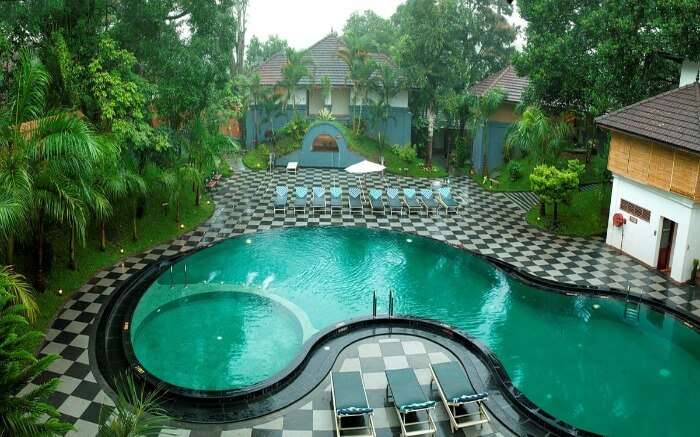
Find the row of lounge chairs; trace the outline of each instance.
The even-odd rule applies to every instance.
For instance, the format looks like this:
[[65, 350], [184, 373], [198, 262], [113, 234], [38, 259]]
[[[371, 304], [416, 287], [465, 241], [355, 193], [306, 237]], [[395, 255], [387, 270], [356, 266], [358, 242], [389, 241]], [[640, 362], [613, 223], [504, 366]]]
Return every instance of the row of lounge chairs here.
[[[472, 426], [481, 425], [490, 420], [483, 403], [488, 397], [488, 393], [479, 393], [475, 391], [461, 365], [455, 361], [431, 365], [431, 389], [435, 383], [438, 395], [448, 414], [453, 432]], [[432, 414], [437, 403], [425, 395], [412, 369], [385, 370], [388, 384], [386, 394], [387, 400], [391, 400], [400, 422], [402, 437], [406, 437], [436, 433], [437, 429]], [[341, 437], [343, 433], [357, 437], [376, 437], [373, 416], [373, 410], [368, 401], [361, 372], [332, 372], [331, 377], [333, 410], [335, 417], [336, 437]]]
[[[460, 197], [454, 195], [449, 187], [441, 187], [436, 195], [431, 188], [417, 191], [411, 188], [403, 189], [402, 193], [396, 188], [388, 188], [384, 191], [373, 188], [368, 190], [367, 196], [369, 209], [372, 213], [387, 214], [408, 214], [425, 212], [426, 215], [437, 214], [442, 210], [446, 213], [458, 213], [463, 206], [464, 200]], [[343, 190], [339, 187], [330, 187], [330, 202], [326, 202], [326, 191], [324, 187], [316, 186], [311, 191], [311, 197], [309, 201], [309, 190], [305, 187], [295, 187], [291, 204], [289, 204], [289, 189], [285, 186], [277, 186], [274, 193], [273, 206], [275, 213], [291, 210], [295, 213], [299, 212], [306, 213], [308, 209], [313, 213], [319, 212], [342, 213], [345, 207], [343, 200]], [[347, 195], [347, 210], [351, 213], [362, 213], [366, 210], [362, 190], [356, 187], [349, 187]], [[388, 200], [385, 204], [383, 198], [384, 192]]]

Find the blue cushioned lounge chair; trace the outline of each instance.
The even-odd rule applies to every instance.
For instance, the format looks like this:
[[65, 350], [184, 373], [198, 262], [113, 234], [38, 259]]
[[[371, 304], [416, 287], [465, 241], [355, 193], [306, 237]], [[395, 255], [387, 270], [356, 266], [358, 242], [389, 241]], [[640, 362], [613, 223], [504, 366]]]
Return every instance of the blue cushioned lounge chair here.
[[331, 215], [335, 211], [342, 213], [342, 189], [336, 186], [330, 188], [330, 194], [331, 198], [330, 201], [330, 205]]
[[357, 212], [363, 212], [363, 208], [361, 196], [361, 190], [356, 187], [350, 187], [348, 191], [349, 205], [350, 213]]
[[382, 191], [378, 189], [370, 189], [368, 193], [369, 195], [369, 200], [372, 212], [375, 213], [381, 213], [383, 216], [386, 213], [384, 204], [382, 198]]
[[476, 393], [461, 365], [455, 361], [437, 364], [431, 364], [432, 377], [431, 384], [435, 383], [441, 400], [449, 415], [452, 432], [471, 426], [482, 425], [490, 420], [482, 402], [488, 398], [488, 393]]
[[435, 401], [429, 400], [423, 391], [412, 369], [400, 369], [398, 370], [386, 370], [385, 373], [388, 381], [387, 390], [387, 399], [391, 398], [398, 416], [401, 427], [401, 436], [404, 437], [436, 433], [436, 427], [430, 411], [435, 410]]
[[403, 189], [404, 195], [404, 202], [409, 215], [415, 211], [420, 212], [423, 208], [420, 202], [417, 197], [415, 189]]
[[285, 186], [277, 186], [275, 190], [275, 195], [273, 201], [274, 209], [274, 213], [281, 212], [285, 213], [286, 211], [287, 200], [288, 192], [288, 188]]
[[326, 210], [325, 189], [322, 187], [314, 187], [312, 190], [311, 208], [313, 213], [319, 210], [321, 210], [324, 214]]
[[373, 410], [369, 405], [361, 372], [331, 372], [332, 401], [335, 420], [336, 437], [340, 437], [344, 431], [349, 435], [356, 437], [375, 437], [376, 435], [373, 420]]
[[294, 211], [295, 213], [299, 211], [306, 212], [307, 202], [308, 189], [305, 187], [295, 187], [295, 196], [293, 204]]
[[438, 211], [439, 205], [433, 193], [432, 189], [420, 189], [420, 201], [424, 206], [426, 210], [426, 215], [430, 215], [431, 210], [436, 215]]
[[388, 188], [386, 190], [388, 201], [390, 213], [393, 214], [397, 212], [401, 215], [403, 214], [404, 207], [402, 202], [399, 197], [399, 190], [395, 188]]
[[453, 196], [450, 187], [443, 187], [438, 190], [438, 202], [447, 213], [458, 213], [461, 206], [462, 208], [463, 199], [458, 196]]

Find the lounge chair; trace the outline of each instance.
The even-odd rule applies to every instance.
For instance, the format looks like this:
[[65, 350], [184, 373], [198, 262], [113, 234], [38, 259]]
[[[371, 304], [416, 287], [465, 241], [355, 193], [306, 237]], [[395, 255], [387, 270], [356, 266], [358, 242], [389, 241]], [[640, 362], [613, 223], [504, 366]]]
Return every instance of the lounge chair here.
[[404, 195], [404, 202], [409, 215], [414, 211], [420, 212], [423, 208], [421, 204], [416, 195], [416, 189], [403, 189]]
[[348, 191], [349, 205], [350, 213], [357, 212], [355, 211], [363, 212], [363, 208], [360, 189], [356, 187], [350, 187]]
[[430, 215], [431, 210], [436, 215], [440, 206], [433, 193], [432, 189], [420, 189], [420, 201], [424, 206], [426, 210], [426, 216]]
[[482, 403], [488, 398], [488, 393], [476, 393], [461, 365], [455, 361], [437, 364], [431, 364], [432, 377], [431, 384], [435, 383], [441, 400], [449, 415], [451, 427], [453, 432], [466, 427], [481, 425], [489, 421], [489, 417]]
[[384, 204], [382, 198], [382, 191], [378, 189], [370, 189], [368, 195], [369, 193], [369, 200], [372, 212], [375, 213], [380, 212], [383, 216], [386, 213]]
[[438, 191], [438, 201], [444, 210], [448, 213], [454, 212], [455, 213], [459, 212], [459, 209], [464, 201], [461, 197], [457, 196], [453, 196], [449, 187], [441, 187]]
[[295, 213], [300, 210], [303, 212], [306, 212], [307, 201], [308, 189], [305, 187], [295, 187], [295, 196], [293, 204], [293, 208]]
[[311, 208], [313, 213], [320, 209], [325, 213], [326, 209], [325, 193], [325, 189], [322, 187], [314, 187], [312, 191]]
[[401, 436], [404, 437], [436, 433], [436, 427], [430, 411], [435, 409], [435, 401], [429, 400], [423, 391], [412, 369], [400, 369], [398, 370], [386, 370], [385, 372], [388, 383], [387, 388], [387, 399], [392, 398], [395, 409], [399, 418], [401, 429]]
[[330, 190], [331, 199], [330, 202], [330, 209], [332, 215], [337, 209], [342, 215], [342, 189], [339, 187], [331, 187]]
[[335, 420], [336, 437], [340, 437], [342, 432], [346, 431], [354, 437], [375, 437], [376, 435], [373, 420], [373, 410], [369, 405], [361, 372], [331, 372], [332, 401]]
[[274, 213], [281, 212], [285, 213], [286, 211], [287, 200], [288, 192], [288, 188], [285, 186], [277, 186], [275, 190], [275, 196], [273, 201], [274, 203]]
[[390, 213], [393, 214], [397, 212], [402, 216], [404, 208], [399, 196], [399, 190], [395, 188], [389, 188], [385, 190], [387, 194]]

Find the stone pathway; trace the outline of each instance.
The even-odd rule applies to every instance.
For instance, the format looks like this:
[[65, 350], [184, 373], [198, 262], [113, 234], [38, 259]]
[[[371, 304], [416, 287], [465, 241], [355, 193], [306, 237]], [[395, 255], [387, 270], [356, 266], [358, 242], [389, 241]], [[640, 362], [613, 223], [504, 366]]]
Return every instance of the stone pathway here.
[[[275, 228], [295, 226], [357, 226], [397, 230], [431, 237], [454, 244], [462, 244], [469, 250], [493, 256], [541, 277], [567, 283], [624, 288], [630, 285], [634, 291], [682, 308], [700, 317], [700, 301], [694, 288], [677, 285], [632, 259], [606, 246], [602, 240], [556, 236], [536, 229], [524, 223], [521, 208], [506, 195], [486, 193], [466, 177], [451, 180], [452, 189], [464, 198], [466, 206], [462, 214], [447, 216], [378, 216], [370, 214], [313, 215], [273, 214], [271, 203], [275, 185], [297, 186], [340, 185], [346, 194], [348, 186], [363, 183], [370, 187], [429, 187], [431, 181], [392, 176], [373, 175], [361, 180], [338, 170], [301, 169], [298, 175], [289, 175], [280, 170], [274, 173], [242, 171], [222, 182], [213, 194], [217, 209], [211, 219], [193, 231], [172, 242], [158, 246], [141, 255], [128, 258], [114, 266], [99, 272], [68, 301], [48, 331], [46, 342], [40, 353], [62, 355], [38, 380], [59, 376], [61, 383], [49, 402], [57, 406], [64, 419], [75, 424], [75, 435], [95, 436], [100, 411], [114, 404], [95, 377], [88, 353], [92, 322], [102, 305], [122, 282], [154, 260], [223, 238]], [[302, 402], [304, 408], [311, 404], [312, 425], [300, 430], [285, 427], [286, 416], [261, 419], [263, 423], [275, 423], [272, 429], [239, 424], [221, 434], [238, 436], [283, 434], [290, 437], [310, 436], [331, 433], [315, 429], [316, 411], [312, 394]], [[180, 430], [178, 435], [215, 435], [223, 430], [218, 427], [189, 426]], [[383, 422], [383, 434], [393, 433], [391, 422]]]

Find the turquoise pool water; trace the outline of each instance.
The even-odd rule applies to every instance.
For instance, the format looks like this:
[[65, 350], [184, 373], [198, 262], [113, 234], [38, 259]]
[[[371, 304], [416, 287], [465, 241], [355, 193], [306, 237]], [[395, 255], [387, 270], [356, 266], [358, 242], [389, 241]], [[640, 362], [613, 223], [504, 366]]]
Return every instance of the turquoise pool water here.
[[202, 389], [225, 389], [249, 386], [279, 372], [293, 360], [310, 335], [339, 321], [370, 314], [372, 290], [378, 290], [380, 312], [386, 312], [387, 289], [394, 288], [396, 313], [442, 320], [478, 338], [500, 358], [516, 386], [541, 408], [578, 427], [612, 436], [676, 436], [697, 435], [697, 410], [700, 399], [700, 335], [675, 319], [642, 306], [639, 321], [624, 320], [622, 303], [611, 299], [567, 296], [539, 290], [514, 280], [484, 260], [434, 240], [405, 234], [354, 228], [299, 228], [245, 236], [229, 240], [187, 257], [153, 283], [134, 311], [131, 334], [134, 351], [144, 367], [162, 380], [184, 387]]

